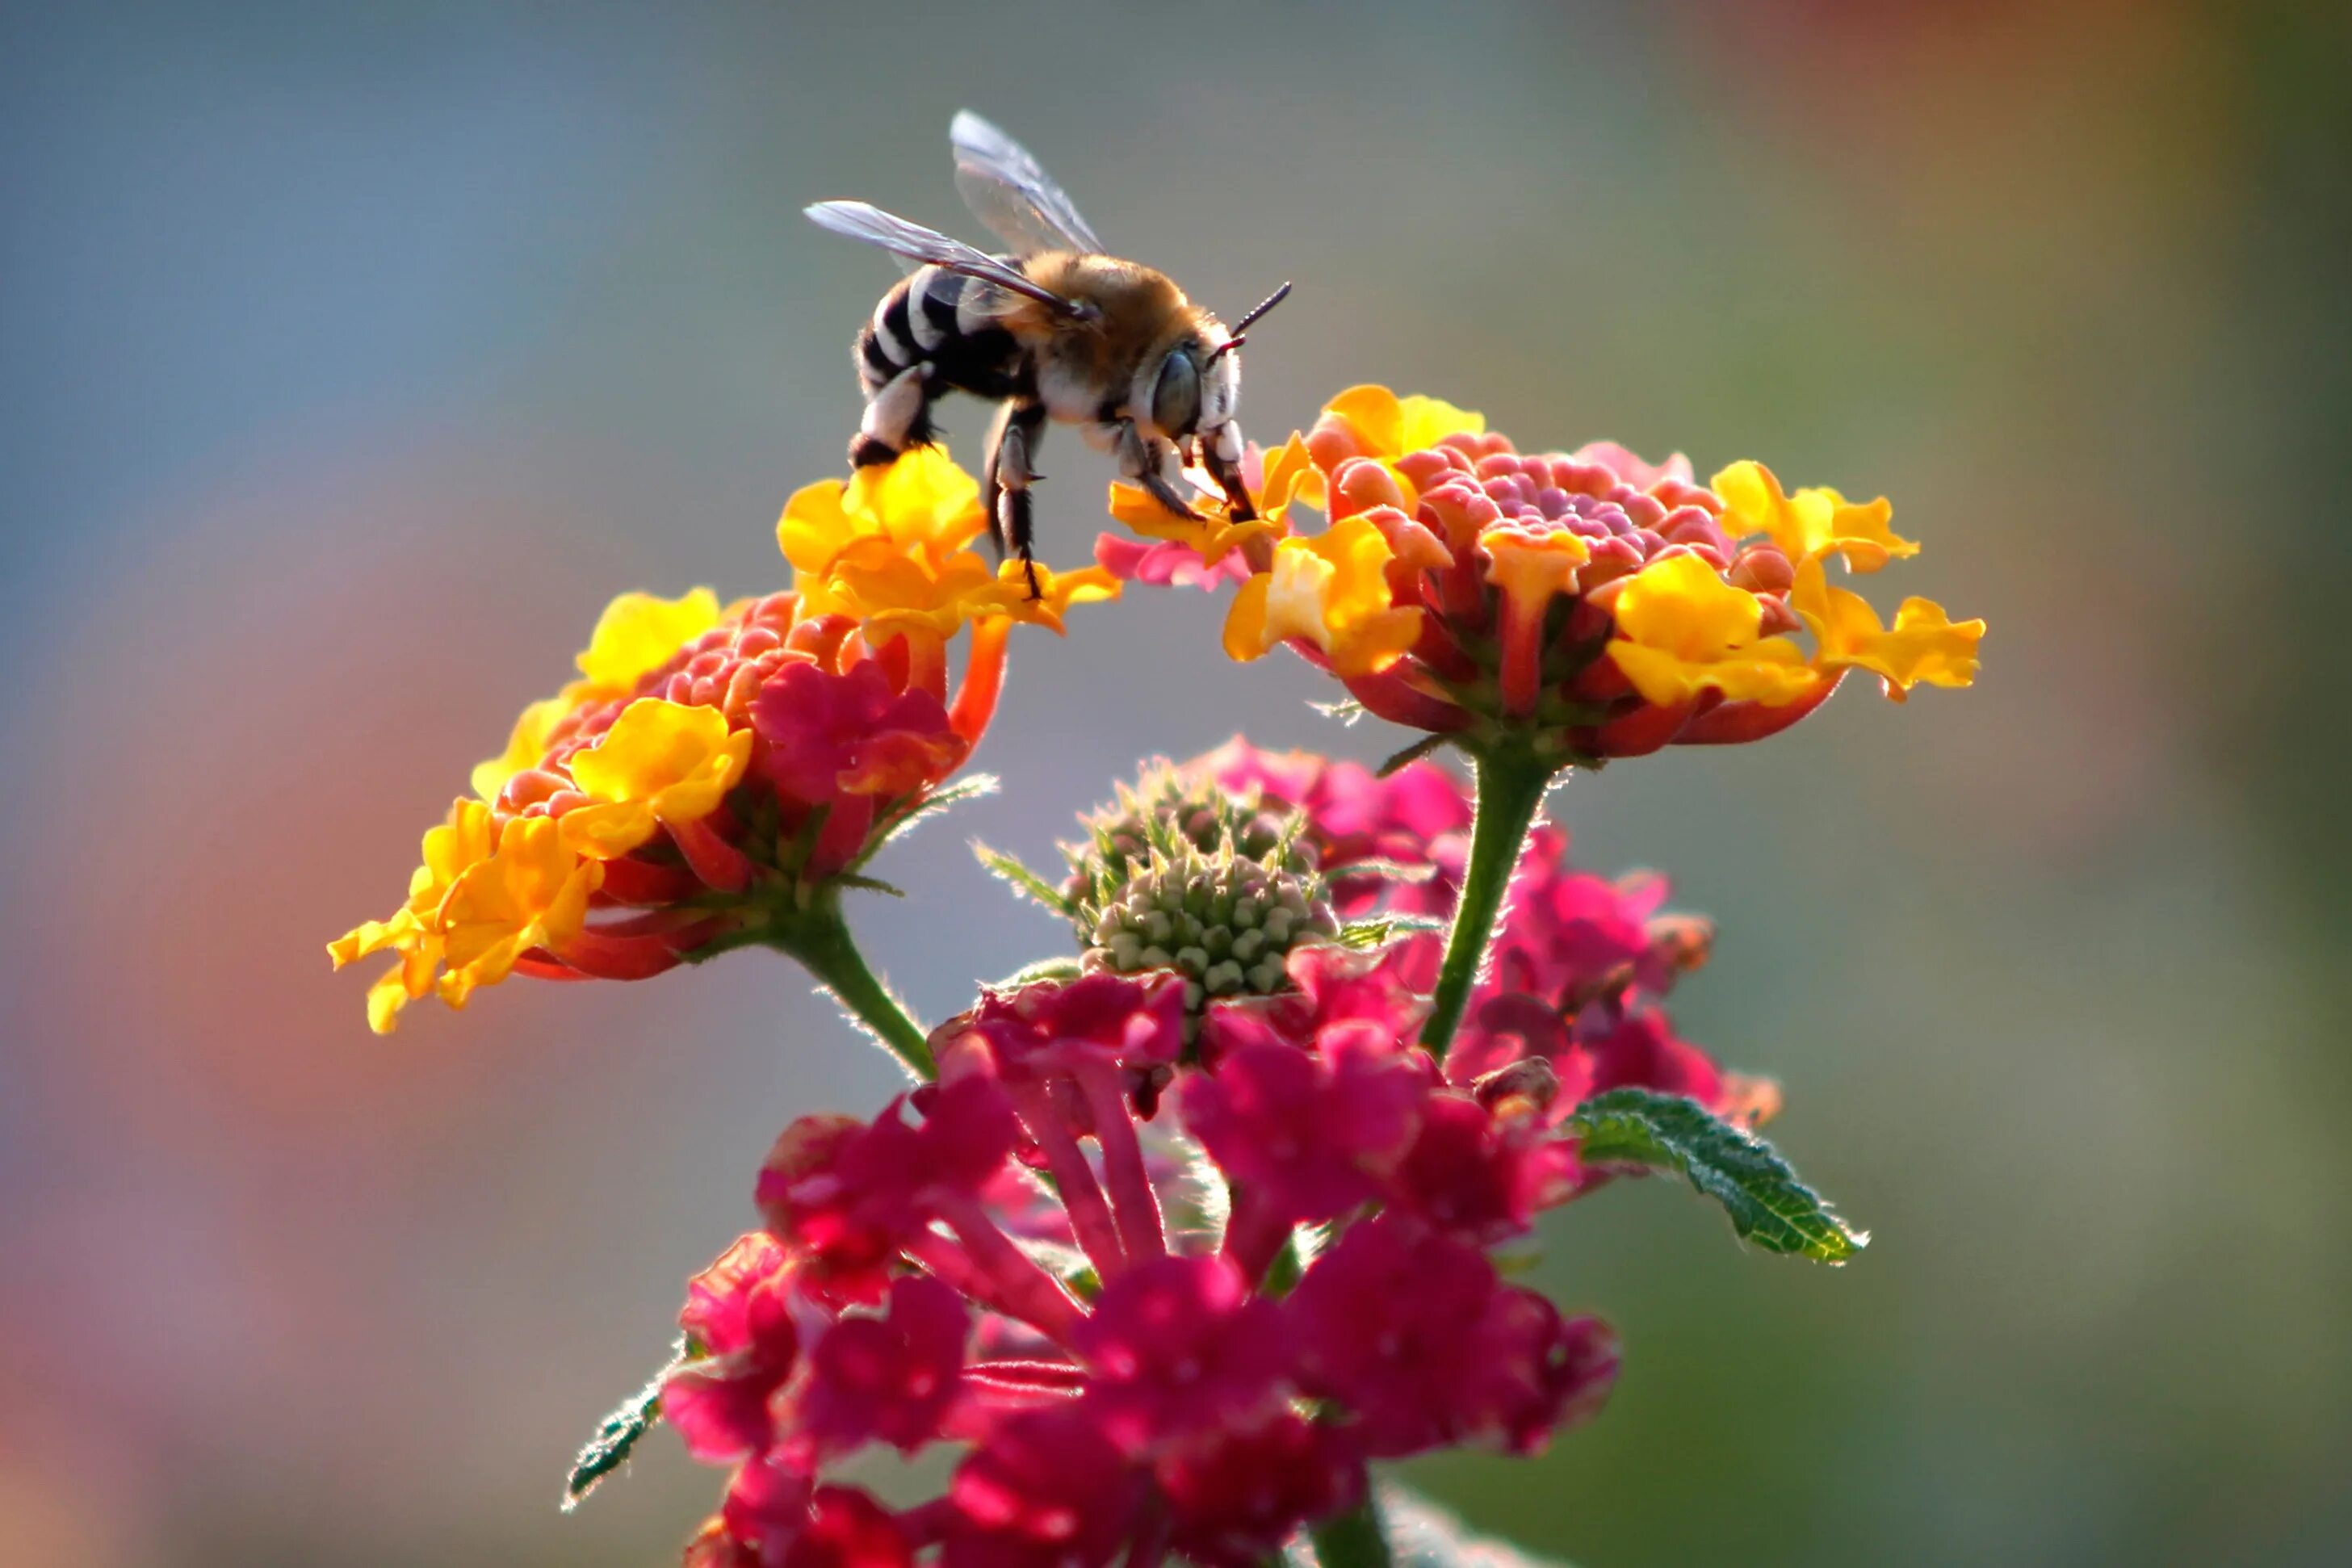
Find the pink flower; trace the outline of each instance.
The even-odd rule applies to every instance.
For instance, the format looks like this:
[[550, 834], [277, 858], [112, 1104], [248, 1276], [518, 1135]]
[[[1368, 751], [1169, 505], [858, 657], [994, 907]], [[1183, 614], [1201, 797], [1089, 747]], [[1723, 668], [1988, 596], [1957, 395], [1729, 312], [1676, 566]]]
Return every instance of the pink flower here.
[[1331, 1055], [1346, 1046], [1377, 1054], [1400, 1055], [1411, 1049], [1427, 1013], [1427, 998], [1409, 988], [1378, 953], [1357, 952], [1330, 943], [1294, 949], [1285, 963], [1294, 990], [1276, 995], [1213, 1001], [1202, 1024], [1202, 1059], [1212, 1066], [1225, 1054], [1256, 1043], [1283, 1043]]
[[964, 1027], [986, 1040], [1006, 1072], [1035, 1076], [1069, 1075], [1090, 1063], [1140, 1069], [1174, 1063], [1183, 1047], [1184, 993], [1181, 978], [1170, 973], [1139, 980], [1101, 973], [1070, 982], [1033, 984], [1013, 992], [987, 992]]
[[1087, 1407], [1112, 1442], [1131, 1455], [1161, 1452], [1191, 1437], [1251, 1428], [1282, 1408], [1291, 1358], [1284, 1316], [1274, 1300], [1253, 1295], [1239, 1271], [1223, 1258], [1166, 1258], [1139, 1266], [1108, 1287], [1074, 1337], [1075, 1347], [1095, 1371], [1085, 1395]]
[[1472, 1096], [1442, 1092], [1428, 1097], [1417, 1138], [1394, 1176], [1393, 1186], [1399, 1206], [1441, 1230], [1484, 1244], [1527, 1233], [1538, 1207], [1569, 1194], [1576, 1163], [1571, 1150], [1544, 1137], [1542, 1128], [1527, 1115], [1498, 1115]]
[[856, 1488], [824, 1487], [814, 1493], [808, 1519], [782, 1557], [780, 1568], [911, 1568], [914, 1549], [896, 1518], [866, 1492]]
[[940, 1436], [943, 1419], [960, 1394], [971, 1320], [958, 1293], [934, 1279], [909, 1275], [891, 1283], [886, 1317], [845, 1318], [816, 1341], [808, 1358], [811, 1375], [800, 1410], [809, 1436], [824, 1451], [846, 1451], [876, 1439], [909, 1453]]
[[1171, 1547], [1187, 1560], [1208, 1568], [1242, 1568], [1277, 1556], [1302, 1520], [1324, 1520], [1353, 1506], [1366, 1487], [1362, 1460], [1339, 1433], [1286, 1411], [1270, 1424], [1181, 1450], [1157, 1464], [1153, 1476], [1175, 1521]]
[[1399, 1457], [1463, 1441], [1490, 1441], [1519, 1453], [1538, 1450], [1565, 1412], [1593, 1409], [1616, 1364], [1596, 1325], [1570, 1327], [1542, 1296], [1502, 1283], [1480, 1250], [1395, 1215], [1381, 1215], [1351, 1227], [1309, 1268], [1287, 1304], [1297, 1324], [1304, 1388], [1344, 1404], [1356, 1420], [1352, 1429], [1370, 1456]]
[[937, 696], [919, 687], [897, 692], [877, 661], [867, 660], [840, 675], [810, 663], [788, 666], [768, 681], [751, 708], [751, 723], [762, 744], [755, 763], [780, 791], [809, 805], [826, 804], [843, 796], [886, 796], [908, 794], [942, 779], [962, 762], [971, 745], [951, 728], [948, 710]]
[[1288, 1044], [1263, 1039], [1221, 1054], [1214, 1069], [1190, 1077], [1181, 1089], [1185, 1126], [1246, 1194], [1245, 1201], [1264, 1205], [1284, 1226], [1332, 1219], [1383, 1194], [1387, 1178], [1412, 1146], [1430, 1088], [1430, 1076], [1393, 1052], [1364, 1049], [1344, 1043], [1333, 1053], [1313, 1054]]
[[921, 1234], [946, 1204], [968, 1200], [1000, 1170], [1020, 1135], [1011, 1103], [993, 1080], [974, 1077], [939, 1089], [919, 1128], [905, 1123], [903, 1096], [871, 1125], [842, 1127], [835, 1118], [805, 1118], [787, 1129], [772, 1150], [758, 1184], [757, 1197], [772, 1230], [810, 1265], [813, 1282], [835, 1299], [877, 1300], [887, 1283], [887, 1268], [904, 1247]]
[[[702, 1568], [899, 1568], [935, 1551], [940, 1568], [1097, 1568], [1118, 1555], [1151, 1566], [1171, 1551], [1216, 1568], [1258, 1559], [1362, 1496], [1363, 1461], [1470, 1439], [1528, 1450], [1606, 1385], [1606, 1331], [1563, 1321], [1541, 1299], [1502, 1283], [1475, 1243], [1517, 1229], [1573, 1151], [1545, 1125], [1558, 1081], [1547, 1058], [1524, 1058], [1467, 1091], [1449, 1087], [1412, 1039], [1420, 1004], [1365, 956], [1328, 950], [1294, 958], [1295, 994], [1227, 1011], [1227, 1049], [1181, 1087], [1181, 1106], [1207, 1161], [1147, 1155], [1136, 1079], [1164, 1070], [1181, 1028], [1160, 984], [1105, 977], [992, 998], [940, 1036], [941, 1080], [892, 1102], [872, 1122], [807, 1117], [780, 1138], [759, 1184], [769, 1234], [746, 1238], [691, 1285], [686, 1316], [702, 1355], [670, 1376], [664, 1401], [698, 1458], [740, 1461], [719, 1517], [688, 1551]], [[940, 1442], [971, 1446], [944, 1495], [896, 1512], [827, 1482], [826, 1468], [873, 1442], [914, 1454]], [[1236, 1194], [1220, 1249], [1171, 1248], [1162, 1199], [1207, 1178]], [[1379, 1206], [1313, 1261], [1286, 1298], [1258, 1286], [1297, 1227]]]
[[1580, 1099], [1625, 1086], [1690, 1097], [1714, 1110], [1725, 1107], [1731, 1080], [1702, 1049], [1675, 1037], [1663, 1011], [1650, 1010], [1612, 1024], [1598, 1020], [1593, 1030], [1580, 1029], [1573, 1055], [1590, 1062], [1590, 1075]]
[[1143, 1495], [1143, 1479], [1087, 1415], [1074, 1408], [1045, 1406], [1007, 1419], [957, 1470], [949, 1493], [959, 1521], [942, 1548], [942, 1568], [1102, 1568], [1130, 1536]]
[[798, 1336], [790, 1314], [786, 1255], [769, 1236], [743, 1236], [688, 1285], [688, 1301], [678, 1320], [702, 1357], [671, 1373], [663, 1384], [661, 1402], [664, 1417], [677, 1428], [693, 1458], [705, 1462], [724, 1462], [754, 1453], [768, 1445], [773, 1430], [769, 1400], [793, 1373], [798, 1358]]
[[1225, 583], [1244, 583], [1251, 574], [1246, 559], [1240, 551], [1228, 552], [1215, 566], [1205, 563], [1199, 551], [1182, 541], [1142, 542], [1125, 535], [1106, 532], [1097, 536], [1094, 552], [1097, 563], [1116, 578], [1158, 586], [1196, 586], [1212, 591]]

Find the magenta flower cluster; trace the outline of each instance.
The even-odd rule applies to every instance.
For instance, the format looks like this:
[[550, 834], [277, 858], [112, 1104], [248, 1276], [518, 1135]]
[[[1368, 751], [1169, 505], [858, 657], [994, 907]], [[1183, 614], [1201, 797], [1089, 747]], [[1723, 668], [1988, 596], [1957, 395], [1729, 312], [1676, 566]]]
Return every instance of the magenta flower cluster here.
[[[764, 1222], [693, 1281], [682, 1320], [693, 1352], [662, 1384], [660, 1408], [698, 1460], [734, 1467], [722, 1506], [688, 1550], [689, 1564], [895, 1568], [935, 1551], [941, 1568], [1099, 1568], [1116, 1556], [1147, 1568], [1171, 1555], [1209, 1565], [1256, 1563], [1365, 1497], [1367, 1462], [1470, 1445], [1528, 1454], [1601, 1405], [1618, 1368], [1612, 1331], [1502, 1277], [1491, 1251], [1608, 1174], [1584, 1164], [1561, 1120], [1589, 1095], [1617, 1086], [1659, 1089], [1725, 1112], [1761, 1109], [1757, 1093], [1673, 1035], [1660, 1000], [1707, 947], [1703, 925], [1659, 914], [1662, 881], [1610, 882], [1567, 868], [1564, 836], [1545, 828], [1532, 840], [1468, 1024], [1443, 1066], [1417, 1044], [1439, 939], [1419, 931], [1382, 947], [1306, 946], [1290, 954], [1286, 991], [1211, 1001], [1189, 1046], [1183, 983], [1176, 975], [1091, 973], [993, 992], [930, 1036], [940, 1075], [868, 1120], [809, 1116], [786, 1128], [761, 1171], [756, 1197]], [[1422, 763], [1381, 780], [1349, 764], [1261, 753], [1236, 741], [1189, 771], [1306, 817], [1306, 843], [1344, 914], [1442, 912], [1461, 874], [1470, 812], [1460, 784]], [[877, 1444], [910, 1455], [942, 1443], [961, 1450], [940, 1495], [898, 1507], [838, 1478], [841, 1462]]]

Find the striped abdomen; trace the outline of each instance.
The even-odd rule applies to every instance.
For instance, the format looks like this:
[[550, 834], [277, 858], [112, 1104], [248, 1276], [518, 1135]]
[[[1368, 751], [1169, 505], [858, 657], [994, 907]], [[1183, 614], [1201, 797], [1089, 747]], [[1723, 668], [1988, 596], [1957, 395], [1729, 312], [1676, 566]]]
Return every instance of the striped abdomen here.
[[852, 458], [860, 464], [887, 461], [909, 447], [928, 444], [932, 435], [928, 405], [939, 394], [959, 389], [991, 400], [1032, 395], [1034, 382], [1027, 353], [996, 312], [973, 309], [977, 302], [999, 303], [988, 286], [935, 266], [924, 266], [887, 293], [856, 340], [855, 357], [868, 407]]

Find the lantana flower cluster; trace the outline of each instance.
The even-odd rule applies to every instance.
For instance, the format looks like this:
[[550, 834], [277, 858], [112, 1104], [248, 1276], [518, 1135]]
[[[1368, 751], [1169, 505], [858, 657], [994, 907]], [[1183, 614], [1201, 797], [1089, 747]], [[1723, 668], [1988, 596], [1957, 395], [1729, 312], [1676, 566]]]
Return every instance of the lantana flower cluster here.
[[[1663, 882], [1607, 882], [1565, 865], [1565, 837], [1549, 828], [1531, 847], [1474, 1030], [1444, 1062], [1418, 1045], [1433, 935], [1353, 947], [1334, 937], [1294, 948], [1276, 984], [1212, 998], [1191, 1033], [1185, 973], [1093, 972], [991, 990], [931, 1037], [940, 1076], [869, 1121], [812, 1115], [785, 1129], [759, 1177], [764, 1220], [694, 1281], [681, 1319], [694, 1352], [662, 1383], [659, 1408], [698, 1459], [733, 1467], [724, 1502], [688, 1551], [690, 1564], [908, 1563], [936, 1548], [944, 1563], [1255, 1563], [1365, 1497], [1367, 1463], [1468, 1445], [1526, 1455], [1601, 1405], [1619, 1369], [1614, 1333], [1507, 1279], [1495, 1251], [1526, 1238], [1539, 1210], [1576, 1198], [1612, 1173], [1583, 1163], [1566, 1113], [1596, 1091], [1633, 1085], [1749, 1114], [1766, 1098], [1672, 1035], [1658, 1000], [1707, 950], [1704, 925], [1658, 913]], [[1441, 896], [1470, 813], [1462, 784], [1431, 763], [1387, 777], [1299, 753], [1268, 754], [1238, 741], [1175, 772], [1202, 789], [1132, 791], [1121, 804], [1199, 841], [1272, 821], [1358, 915], [1398, 914]], [[841, 1477], [843, 1462], [876, 1445], [914, 1455], [938, 1444], [961, 1454], [938, 1496], [895, 1507]]]
[[[378, 1032], [427, 994], [457, 1006], [509, 975], [637, 979], [742, 945], [789, 954], [905, 1064], [915, 1084], [874, 1116], [802, 1115], [773, 1143], [751, 1194], [759, 1223], [689, 1283], [677, 1355], [583, 1450], [566, 1495], [574, 1503], [666, 1421], [695, 1458], [729, 1469], [721, 1503], [686, 1548], [688, 1568], [1153, 1568], [1172, 1557], [1220, 1568], [1312, 1553], [1322, 1568], [1387, 1568], [1372, 1466], [1465, 1446], [1525, 1456], [1601, 1407], [1620, 1367], [1614, 1333], [1517, 1280], [1540, 1215], [1633, 1173], [1679, 1173], [1758, 1246], [1837, 1264], [1864, 1245], [1758, 1135], [1780, 1091], [1725, 1068], [1675, 1028], [1668, 1000], [1713, 944], [1706, 921], [1667, 910], [1665, 880], [1580, 869], [1542, 803], [1561, 773], [1679, 744], [1753, 741], [1790, 727], [1859, 668], [1893, 696], [1972, 682], [1981, 626], [1911, 598], [1888, 619], [1828, 574], [1867, 574], [1917, 552], [1889, 512], [1737, 462], [1701, 485], [1682, 458], [1653, 465], [1608, 442], [1530, 457], [1453, 405], [1366, 385], [1334, 397], [1310, 429], [1246, 458], [1247, 521], [1208, 492], [1190, 517], [1118, 485], [1094, 565], [1064, 573], [982, 560], [979, 486], [935, 447], [796, 492], [777, 526], [791, 587], [723, 605], [711, 591], [615, 600], [561, 691], [530, 706], [425, 844], [404, 903], [329, 944], [335, 964], [390, 954], [367, 1005]], [[1048, 878], [979, 845], [982, 860], [1063, 922], [1068, 947], [980, 992], [963, 1013], [927, 1029], [866, 964], [842, 912], [879, 849], [912, 821], [989, 783], [962, 772], [997, 708], [1013, 623], [1045, 625], [1134, 581], [1234, 587], [1223, 645], [1244, 661], [1285, 643], [1335, 677], [1362, 710], [1423, 733], [1379, 769], [1234, 741], [1185, 764], [1156, 763], [1066, 845], [1067, 876]], [[877, 1450], [929, 1459], [873, 1490]], [[1426, 755], [1444, 745], [1468, 761], [1469, 781]]]
[[[1680, 454], [1654, 464], [1605, 440], [1572, 451], [1525, 455], [1473, 411], [1369, 384], [1335, 396], [1309, 432], [1254, 460], [1262, 521], [1230, 524], [1204, 489], [1202, 521], [1173, 517], [1133, 487], [1114, 487], [1112, 514], [1156, 542], [1105, 536], [1097, 558], [1119, 575], [1155, 583], [1240, 584], [1223, 630], [1226, 652], [1246, 661], [1285, 643], [1334, 674], [1366, 710], [1403, 725], [1474, 742], [1525, 736], [1557, 766], [1642, 754], [1666, 745], [1756, 741], [1814, 711], [1853, 668], [1869, 672], [1896, 701], [1919, 684], [1963, 688], [1973, 680], [1982, 622], [1955, 622], [1932, 600], [1906, 598], [1889, 621], [1828, 573], [1872, 574], [1920, 550], [1891, 530], [1888, 501], [1854, 502], [1827, 487], [1790, 490], [1761, 463], [1737, 461], [1701, 486]], [[1296, 526], [1316, 506], [1328, 514], [1319, 531]]]
[[[520, 714], [503, 754], [474, 769], [473, 788], [426, 837], [406, 901], [386, 920], [365, 922], [329, 947], [337, 966], [383, 951], [397, 960], [368, 994], [370, 1023], [385, 1033], [407, 1002], [431, 994], [461, 1008], [475, 990], [517, 973], [547, 977], [646, 978], [719, 944], [763, 938], [799, 924], [827, 889], [854, 875], [963, 764], [988, 726], [1003, 685], [1010, 626], [1021, 620], [1058, 629], [1070, 605], [1113, 596], [1118, 586], [1100, 567], [1041, 574], [1042, 595], [988, 565], [971, 546], [985, 524], [976, 482], [938, 449], [800, 490], [778, 523], [779, 545], [795, 571], [794, 588], [724, 606], [709, 588], [672, 600], [629, 593], [609, 605], [578, 662], [579, 678]], [[950, 647], [969, 627], [959, 676], [950, 689]]]

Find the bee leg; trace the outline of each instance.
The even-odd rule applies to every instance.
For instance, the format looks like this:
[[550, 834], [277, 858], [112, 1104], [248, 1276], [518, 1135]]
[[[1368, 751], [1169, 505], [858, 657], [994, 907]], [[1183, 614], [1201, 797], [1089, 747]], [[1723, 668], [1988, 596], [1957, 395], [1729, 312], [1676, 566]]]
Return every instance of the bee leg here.
[[1228, 500], [1233, 521], [1253, 521], [1258, 516], [1244, 482], [1240, 464], [1243, 444], [1237, 426], [1229, 422], [1218, 426], [1200, 443], [1204, 468], [1223, 489]]
[[852, 466], [860, 468], [890, 463], [910, 447], [928, 444], [932, 435], [929, 415], [930, 399], [923, 365], [909, 366], [877, 389], [868, 400], [859, 431], [849, 447]]
[[989, 445], [983, 483], [991, 536], [1001, 560], [1009, 542], [1023, 563], [1031, 600], [1043, 598], [1033, 552], [1034, 519], [1029, 487], [1041, 476], [1034, 468], [1034, 453], [1048, 417], [1043, 404], [1015, 399], [1002, 405]]
[[1180, 516], [1200, 521], [1200, 514], [1164, 475], [1164, 458], [1170, 452], [1165, 444], [1148, 440], [1136, 430], [1131, 421], [1122, 420], [1115, 425], [1112, 444], [1122, 477], [1140, 486], [1159, 504]]

